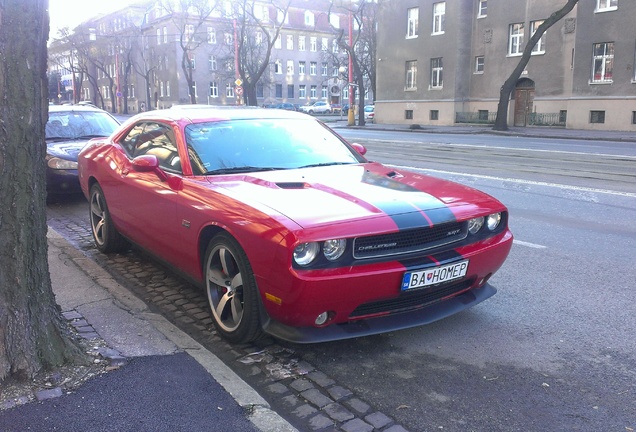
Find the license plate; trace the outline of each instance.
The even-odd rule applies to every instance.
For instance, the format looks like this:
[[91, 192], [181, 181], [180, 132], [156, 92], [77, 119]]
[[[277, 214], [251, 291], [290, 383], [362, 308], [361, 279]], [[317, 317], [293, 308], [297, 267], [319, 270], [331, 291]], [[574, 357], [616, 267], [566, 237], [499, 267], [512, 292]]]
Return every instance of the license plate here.
[[406, 272], [403, 277], [402, 290], [407, 290], [426, 287], [429, 286], [462, 278], [466, 275], [468, 267], [469, 260], [465, 260], [460, 262], [448, 265], [436, 267], [424, 270], [411, 272]]

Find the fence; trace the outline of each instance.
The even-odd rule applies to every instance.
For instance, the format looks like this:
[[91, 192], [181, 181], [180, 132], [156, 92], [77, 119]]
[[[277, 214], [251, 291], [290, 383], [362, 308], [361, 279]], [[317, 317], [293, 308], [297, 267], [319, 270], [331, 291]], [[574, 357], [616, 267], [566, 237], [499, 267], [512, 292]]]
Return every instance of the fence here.
[[[526, 124], [532, 126], [560, 126], [565, 127], [566, 123], [566, 112], [563, 112], [557, 113], [529, 113], [527, 119]], [[490, 112], [485, 110], [481, 110], [476, 112], [456, 112], [455, 119], [455, 123], [488, 124], [495, 124], [496, 112]]]

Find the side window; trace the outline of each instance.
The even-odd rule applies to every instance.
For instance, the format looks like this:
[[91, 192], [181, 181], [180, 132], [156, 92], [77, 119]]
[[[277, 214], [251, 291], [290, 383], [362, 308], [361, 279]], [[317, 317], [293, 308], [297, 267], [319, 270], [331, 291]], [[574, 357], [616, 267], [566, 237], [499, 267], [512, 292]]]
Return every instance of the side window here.
[[157, 157], [160, 167], [167, 171], [181, 173], [181, 164], [177, 149], [176, 142], [173, 130], [168, 126], [158, 123], [145, 123], [134, 127], [122, 142], [122, 145], [128, 150], [132, 143], [132, 151], [128, 153], [133, 157], [137, 157], [143, 155], [153, 155]]

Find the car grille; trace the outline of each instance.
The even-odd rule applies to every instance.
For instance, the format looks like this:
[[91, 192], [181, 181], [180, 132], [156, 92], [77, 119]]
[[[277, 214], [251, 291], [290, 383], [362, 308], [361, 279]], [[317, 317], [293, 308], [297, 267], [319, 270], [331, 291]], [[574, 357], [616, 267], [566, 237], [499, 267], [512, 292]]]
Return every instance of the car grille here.
[[421, 251], [437, 247], [465, 239], [467, 235], [467, 222], [452, 222], [433, 226], [402, 231], [394, 233], [363, 237], [359, 237], [354, 240], [353, 251], [354, 258], [359, 259], [375, 258], [409, 253]]
[[444, 298], [452, 296], [461, 292], [469, 288], [475, 280], [473, 278], [456, 283], [444, 284], [439, 286], [430, 288], [416, 290], [412, 292], [405, 292], [396, 298], [368, 303], [358, 306], [351, 314], [349, 318], [355, 318], [372, 315], [403, 312], [431, 305], [439, 301]]

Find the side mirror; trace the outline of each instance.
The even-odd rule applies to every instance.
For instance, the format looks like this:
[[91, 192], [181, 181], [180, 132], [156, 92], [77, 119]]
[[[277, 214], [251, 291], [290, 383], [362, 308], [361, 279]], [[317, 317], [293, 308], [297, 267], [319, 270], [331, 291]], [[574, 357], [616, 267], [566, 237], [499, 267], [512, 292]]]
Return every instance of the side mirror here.
[[154, 172], [158, 176], [161, 181], [167, 181], [168, 177], [159, 166], [158, 158], [154, 155], [143, 155], [137, 157], [133, 159], [132, 164], [133, 169], [138, 172]]
[[365, 155], [367, 151], [366, 147], [364, 145], [357, 143], [351, 143], [352, 147], [359, 153], [362, 155]]

